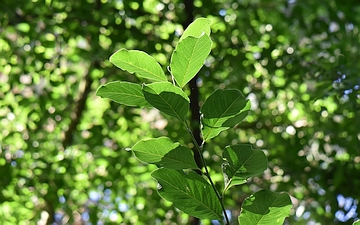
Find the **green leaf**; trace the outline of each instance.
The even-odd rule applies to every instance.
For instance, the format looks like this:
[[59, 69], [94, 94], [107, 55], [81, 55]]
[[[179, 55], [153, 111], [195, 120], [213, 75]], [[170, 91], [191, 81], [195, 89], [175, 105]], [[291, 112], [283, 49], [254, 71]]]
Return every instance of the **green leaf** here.
[[263, 151], [259, 150], [252, 150], [251, 145], [235, 145], [231, 146], [227, 146], [223, 152], [223, 157], [225, 161], [222, 166], [223, 170], [224, 179], [225, 185], [225, 191], [231, 187], [235, 185], [242, 184], [250, 177], [256, 176], [262, 173], [267, 167], [267, 158]]
[[143, 91], [145, 99], [153, 106], [158, 109], [162, 112], [166, 114], [174, 117], [178, 119], [183, 122], [185, 121], [185, 118], [189, 109], [189, 105], [190, 101], [188, 97], [179, 87], [175, 86], [168, 82], [159, 82], [146, 85], [143, 86]]
[[202, 131], [203, 139], [206, 141], [218, 135], [222, 131], [234, 126], [242, 121], [246, 117], [251, 106], [250, 101], [245, 99], [241, 92], [238, 90], [222, 90], [218, 89], [208, 97], [204, 103], [201, 108], [202, 118], [201, 117], [202, 127]]
[[210, 36], [211, 29], [210, 31], [211, 20], [204, 18], [198, 18], [189, 25], [184, 32], [180, 39], [180, 41], [181, 41], [187, 37], [189, 36], [198, 37], [202, 36], [204, 33], [208, 36]]
[[242, 209], [239, 218], [239, 225], [249, 225], [247, 224], [256, 225], [282, 225], [286, 217], [289, 216], [292, 205], [291, 200], [288, 194], [284, 193], [275, 193], [268, 190], [262, 190], [258, 192], [245, 199], [242, 205]]
[[222, 220], [222, 211], [220, 203], [214, 191], [209, 183], [201, 176], [192, 171], [185, 173], [181, 171], [162, 168], [153, 172], [152, 175], [159, 183], [159, 187], [158, 192], [161, 197], [173, 203], [179, 209], [190, 215], [201, 219]]
[[160, 137], [146, 140], [142, 140], [136, 143], [132, 148], [133, 151], [138, 159], [144, 162], [149, 163], [155, 164], [159, 166], [177, 170], [186, 169], [194, 169], [198, 168], [194, 160], [193, 155], [191, 150], [185, 147], [180, 145], [179, 142], [175, 143], [170, 139], [166, 137]]
[[353, 225], [360, 225], [360, 220], [355, 220], [357, 221], [354, 221]]
[[113, 54], [110, 58], [110, 62], [111, 62], [116, 66], [131, 73], [135, 73], [137, 76], [155, 81], [167, 81], [167, 78], [164, 73], [159, 63], [152, 57], [146, 53], [141, 51], [135, 50], [131, 50], [121, 49]]
[[183, 87], [196, 75], [203, 65], [205, 60], [210, 53], [211, 49], [212, 42], [208, 35], [205, 34], [198, 38], [190, 36], [187, 37], [178, 43], [172, 55], [170, 64], [171, 72], [177, 84], [181, 87]]
[[104, 98], [108, 98], [118, 103], [123, 104], [129, 106], [148, 107], [151, 106], [145, 99], [145, 98], [142, 91], [142, 87], [141, 85], [128, 82], [121, 82], [117, 81], [115, 82], [111, 82], [101, 86], [98, 90], [97, 89], [96, 95], [101, 97]]

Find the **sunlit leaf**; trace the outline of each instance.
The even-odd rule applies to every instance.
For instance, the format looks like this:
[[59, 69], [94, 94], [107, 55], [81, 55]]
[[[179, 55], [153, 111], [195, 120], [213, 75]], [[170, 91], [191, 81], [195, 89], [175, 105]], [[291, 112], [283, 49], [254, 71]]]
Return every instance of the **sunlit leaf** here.
[[132, 83], [128, 82], [121, 82], [117, 81], [115, 82], [111, 82], [101, 86], [97, 91], [95, 95], [99, 96], [103, 98], [108, 98], [116, 102], [129, 106], [135, 106], [142, 107], [144, 106], [149, 107], [150, 105], [145, 99], [145, 98], [142, 91], [142, 86], [139, 84]]
[[211, 21], [211, 20], [204, 18], [198, 18], [189, 25], [185, 30], [180, 39], [180, 41], [181, 41], [187, 37], [189, 36], [198, 37], [202, 36], [204, 33], [209, 36], [211, 31], [210, 29]]
[[181, 87], [183, 87], [196, 75], [203, 65], [205, 60], [210, 53], [212, 44], [211, 40], [208, 35], [205, 34], [198, 38], [190, 36], [186, 38], [179, 42], [174, 51], [172, 55], [170, 64], [171, 72], [177, 84]]
[[222, 155], [225, 161], [223, 164], [223, 171], [225, 186], [225, 191], [232, 186], [244, 183], [250, 177], [256, 176], [262, 173], [267, 167], [267, 159], [265, 154], [260, 150], [252, 150], [251, 145], [232, 145], [225, 148]]
[[168, 81], [159, 63], [152, 57], [146, 53], [141, 51], [135, 50], [131, 50], [121, 49], [113, 54], [110, 58], [110, 62], [111, 62], [116, 66], [131, 73], [135, 73], [137, 76], [149, 79], [155, 81]]
[[222, 131], [234, 126], [242, 121], [247, 115], [250, 108], [250, 101], [246, 100], [240, 91], [236, 90], [222, 90], [218, 89], [208, 97], [202, 106], [200, 112], [201, 110], [202, 116], [201, 121], [203, 126], [202, 129], [202, 134], [205, 141], [210, 139], [218, 135]]
[[174, 117], [181, 121], [184, 121], [186, 116], [189, 109], [189, 103], [190, 101], [188, 97], [179, 87], [175, 86], [168, 82], [159, 82], [143, 86], [143, 92], [146, 100], [153, 106], [158, 109], [162, 112], [166, 114]]
[[170, 139], [166, 137], [161, 137], [159, 138], [148, 139], [146, 140], [142, 140], [135, 144], [132, 148], [137, 158], [143, 162], [155, 164], [166, 168], [179, 170], [182, 169], [196, 169], [197, 166], [194, 160], [193, 155], [191, 150], [185, 147], [180, 145], [179, 143], [175, 143]]
[[192, 171], [185, 173], [181, 171], [162, 168], [153, 172], [152, 175], [159, 183], [159, 187], [158, 191], [162, 198], [174, 203], [173, 204], [178, 208], [188, 214], [202, 219], [221, 220], [222, 218], [222, 211], [220, 203], [214, 191], [209, 183], [201, 176]]
[[359, 225], [360, 224], [360, 220], [355, 220], [357, 221], [354, 221], [353, 225]]
[[247, 225], [249, 224], [254, 225], [281, 225], [284, 223], [284, 219], [289, 216], [292, 205], [291, 199], [288, 194], [284, 193], [276, 193], [269, 190], [262, 190], [258, 192], [245, 199], [242, 205], [242, 209], [239, 218], [239, 225]]
[[27, 23], [18, 23], [16, 26], [16, 28], [20, 31], [25, 32], [23, 33], [28, 33], [30, 30], [30, 25]]

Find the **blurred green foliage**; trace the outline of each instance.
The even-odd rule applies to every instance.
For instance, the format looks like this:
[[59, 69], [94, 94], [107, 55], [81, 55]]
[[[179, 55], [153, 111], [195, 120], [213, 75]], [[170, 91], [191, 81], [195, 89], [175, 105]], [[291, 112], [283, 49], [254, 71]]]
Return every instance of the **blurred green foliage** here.
[[[107, 58], [119, 48], [139, 49], [152, 55], [163, 67], [164, 71], [174, 47], [172, 40], [176, 40], [183, 31], [181, 24], [186, 18], [184, 2], [174, 0], [117, 1], [95, 0], [65, 1], [56, 0], [34, 1], [4, 0], [0, 10], [0, 219], [3, 224], [43, 224], [56, 221], [60, 224], [96, 224], [102, 222], [108, 224], [186, 224], [188, 218], [155, 194], [156, 184], [148, 173], [153, 167], [139, 163], [127, 149], [143, 138], [164, 135], [175, 138], [184, 130], [168, 117], [153, 110], [143, 110], [128, 108], [94, 96], [97, 86], [113, 80], [132, 81], [136, 78], [111, 66]], [[208, 1], [195, 0], [193, 16], [213, 19], [212, 33], [213, 49], [200, 72], [198, 82], [202, 101], [216, 89], [233, 88], [239, 89], [252, 101], [253, 112], [242, 125], [224, 132], [207, 145], [205, 157], [213, 159], [208, 161], [221, 164], [221, 151], [227, 144], [248, 143], [267, 152], [269, 160], [269, 168], [262, 177], [253, 178], [242, 190], [234, 189], [226, 198], [235, 216], [244, 197], [260, 188], [269, 188], [274, 191], [286, 191], [293, 196], [293, 215], [287, 219], [287, 224], [332, 224], [337, 223], [350, 224], [359, 214], [360, 184], [360, 83], [359, 44], [360, 5], [356, 0], [344, 1], [337, 0], [321, 1], [218, 0]]]

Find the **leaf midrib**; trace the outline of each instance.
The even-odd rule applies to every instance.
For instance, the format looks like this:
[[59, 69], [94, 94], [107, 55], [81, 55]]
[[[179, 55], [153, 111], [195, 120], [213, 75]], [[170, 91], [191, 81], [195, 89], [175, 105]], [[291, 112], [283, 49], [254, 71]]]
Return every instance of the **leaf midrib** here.
[[191, 199], [193, 199], [200, 203], [202, 203], [200, 204], [206, 207], [204, 208], [206, 208], [215, 215], [219, 218], [219, 215], [213, 210], [206, 205], [198, 199], [195, 197], [197, 196], [189, 195], [187, 192], [183, 191], [184, 190], [179, 188], [175, 185], [171, 185], [173, 184], [165, 181], [167, 180], [161, 179], [169, 185], [173, 187], [175, 189], [179, 191], [185, 195], [191, 197]]
[[[118, 62], [126, 64], [128, 66], [134, 67], [135, 68], [139, 70], [149, 74], [159, 79], [159, 81], [166, 81], [166, 79], [162, 79], [160, 78], [164, 78], [163, 77], [157, 74], [152, 72], [149, 70], [147, 70], [142, 67], [137, 66], [131, 63], [129, 63], [125, 61], [118, 59]], [[131, 71], [128, 69], [124, 69], [124, 70], [129, 72], [130, 73], [141, 73], [138, 71]], [[155, 79], [153, 78], [147, 78], [150, 79]], [[115, 61], [113, 60], [114, 64], [116, 60]]]

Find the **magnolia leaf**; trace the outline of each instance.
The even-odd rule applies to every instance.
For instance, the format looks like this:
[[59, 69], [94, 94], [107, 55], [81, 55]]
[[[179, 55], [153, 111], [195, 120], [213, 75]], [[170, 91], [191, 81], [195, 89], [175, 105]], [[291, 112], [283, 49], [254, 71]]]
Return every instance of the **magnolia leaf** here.
[[101, 86], [98, 90], [97, 89], [96, 95], [101, 97], [104, 98], [108, 98], [118, 103], [123, 104], [129, 106], [148, 107], [152, 106], [145, 100], [142, 90], [142, 85], [126, 82], [121, 82], [117, 81], [115, 82], [111, 82]]
[[132, 149], [136, 157], [141, 161], [148, 163], [155, 164], [161, 167], [165, 167], [171, 169], [179, 170], [184, 169], [194, 169], [198, 168], [194, 160], [193, 155], [191, 150], [185, 147], [180, 145], [179, 143], [175, 143], [170, 139], [166, 137], [161, 137], [159, 138], [154, 138], [140, 141], [135, 144]]
[[239, 225], [249, 225], [247, 224], [256, 225], [282, 225], [286, 217], [290, 216], [290, 210], [292, 206], [292, 203], [289, 195], [285, 193], [276, 193], [269, 190], [262, 190], [245, 199], [242, 205], [242, 209], [239, 218], [238, 216]]
[[179, 209], [190, 215], [201, 219], [222, 220], [222, 210], [221, 205], [214, 191], [209, 183], [201, 176], [192, 171], [185, 173], [183, 171], [161, 168], [154, 171], [151, 175], [159, 182], [159, 187], [158, 192], [161, 197], [171, 202]]
[[167, 81], [167, 78], [164, 73], [159, 63], [152, 57], [146, 53], [141, 51], [135, 50], [131, 50], [121, 49], [116, 52], [110, 57], [110, 61], [116, 66], [130, 73], [135, 73], [137, 76], [155, 81]]
[[183, 87], [196, 75], [203, 65], [205, 60], [210, 53], [211, 49], [212, 42], [208, 35], [205, 34], [198, 38], [190, 36], [187, 37], [178, 43], [172, 55], [170, 64], [171, 72], [177, 84], [181, 87]]
[[204, 33], [209, 36], [210, 36], [211, 29], [210, 31], [211, 20], [204, 18], [198, 18], [189, 25], [185, 30], [180, 39], [180, 41], [181, 41], [187, 37], [189, 36], [198, 37], [202, 36]]
[[178, 119], [183, 122], [185, 121], [185, 118], [189, 109], [189, 103], [190, 101], [188, 97], [179, 87], [175, 86], [168, 82], [159, 82], [146, 85], [143, 86], [143, 91], [145, 99], [153, 106], [158, 109], [162, 112], [166, 114], [174, 117]]
[[259, 150], [252, 150], [251, 145], [234, 145], [232, 146], [227, 146], [224, 151], [222, 155], [225, 161], [222, 166], [224, 177], [225, 187], [225, 191], [231, 187], [235, 185], [244, 184], [249, 177], [257, 176], [265, 171], [267, 167], [267, 158], [263, 151]]
[[209, 96], [204, 103], [201, 108], [202, 118], [201, 116], [202, 127], [202, 131], [203, 139], [206, 141], [218, 135], [222, 131], [234, 126], [242, 121], [246, 117], [251, 106], [250, 101], [245, 99], [241, 92], [238, 90], [222, 90], [218, 89]]

